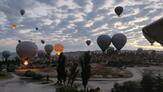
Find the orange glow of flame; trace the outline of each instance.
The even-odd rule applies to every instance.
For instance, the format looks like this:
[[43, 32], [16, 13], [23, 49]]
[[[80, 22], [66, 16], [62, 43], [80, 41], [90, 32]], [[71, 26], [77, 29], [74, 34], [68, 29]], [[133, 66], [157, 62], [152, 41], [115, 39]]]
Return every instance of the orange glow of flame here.
[[23, 64], [26, 66], [29, 65], [29, 61], [27, 60], [25, 60]]
[[64, 50], [64, 46], [61, 44], [59, 43], [54, 45], [54, 50], [55, 50], [57, 55], [59, 56], [63, 51]]
[[55, 53], [59, 56], [61, 53], [62, 52], [57, 52]]

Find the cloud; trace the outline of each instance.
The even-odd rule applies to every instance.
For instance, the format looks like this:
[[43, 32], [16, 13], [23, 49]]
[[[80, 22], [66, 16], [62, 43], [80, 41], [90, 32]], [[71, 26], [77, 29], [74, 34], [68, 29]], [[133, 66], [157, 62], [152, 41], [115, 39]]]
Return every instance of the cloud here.
[[[66, 51], [77, 50], [87, 50], [85, 43], [85, 39], [91, 39], [94, 44], [90, 46], [90, 50], [94, 50], [99, 49], [98, 45], [96, 44], [96, 40], [98, 36], [102, 34], [106, 34], [111, 36], [117, 33], [123, 33], [128, 37], [128, 41], [124, 49], [136, 49], [140, 47], [147, 49], [162, 49], [161, 46], [156, 43], [156, 46], [150, 46], [147, 40], [143, 36], [141, 31], [144, 26], [162, 17], [163, 13], [162, 14], [163, 8], [162, 10], [163, 0], [54, 0], [1, 0], [0, 3], [0, 43], [5, 43], [0, 45], [0, 52], [4, 49], [8, 49], [15, 52], [16, 43], [17, 45], [17, 40], [33, 40], [38, 45], [40, 49], [43, 49], [43, 45], [41, 45], [40, 40], [43, 39], [49, 44], [54, 44], [59, 42], [64, 44]], [[120, 18], [115, 14], [114, 9], [116, 6], [120, 6], [124, 7], [124, 11]], [[17, 22], [17, 29], [12, 31], [11, 26], [13, 22]], [[19, 12], [23, 8], [26, 12], [24, 16], [21, 16]], [[39, 30], [34, 29], [38, 26]]]

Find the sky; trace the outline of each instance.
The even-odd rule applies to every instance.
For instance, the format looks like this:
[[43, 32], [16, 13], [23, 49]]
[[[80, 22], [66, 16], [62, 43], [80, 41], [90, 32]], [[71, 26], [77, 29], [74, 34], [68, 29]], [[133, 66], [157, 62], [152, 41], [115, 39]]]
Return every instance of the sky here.
[[[50, 44], [54, 45], [56, 43], [60, 43], [64, 44], [65, 51], [71, 51], [96, 50], [100, 50], [96, 42], [98, 36], [104, 34], [108, 35], [111, 37], [117, 33], [124, 33], [127, 37], [127, 42], [123, 49], [126, 50], [135, 50], [138, 48], [159, 50], [163, 50], [163, 48], [157, 43], [154, 44], [154, 46], [150, 46], [150, 44], [144, 37], [142, 33], [142, 28], [147, 25], [157, 20], [163, 16], [163, 0], [0, 0], [0, 52], [6, 50], [15, 51], [16, 45], [18, 44], [18, 40], [27, 41], [32, 41], [36, 43], [39, 49], [43, 49], [44, 45], [39, 40], [45, 40], [46, 44]], [[124, 10], [121, 16], [119, 17], [114, 13], [114, 8], [118, 6], [123, 6]], [[88, 48], [85, 43], [85, 42], [88, 38], [93, 42]], [[26, 12], [24, 16], [21, 16], [19, 12], [23, 8]], [[14, 31], [11, 26], [16, 21], [17, 27]], [[38, 30], [34, 29], [38, 26]]]

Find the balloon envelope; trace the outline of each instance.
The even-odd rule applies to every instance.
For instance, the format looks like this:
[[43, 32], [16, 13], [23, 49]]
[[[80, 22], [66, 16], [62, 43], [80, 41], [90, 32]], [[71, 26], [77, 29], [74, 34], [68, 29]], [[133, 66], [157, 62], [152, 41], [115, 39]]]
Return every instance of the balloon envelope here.
[[31, 58], [35, 56], [38, 50], [38, 48], [36, 44], [32, 42], [28, 41], [26, 41], [19, 43], [16, 47], [16, 51], [20, 58], [21, 57], [23, 59], [27, 58]]
[[46, 42], [43, 40], [41, 40], [41, 43], [44, 44]]
[[107, 50], [108, 55], [109, 54], [113, 54], [114, 52], [114, 47], [109, 47]]
[[45, 45], [44, 49], [49, 56], [53, 50], [53, 46], [50, 44], [46, 44], [48, 45]]
[[159, 42], [157, 43], [163, 44], [163, 35], [162, 37], [163, 31], [163, 18], [160, 19], [148, 25], [143, 28], [143, 32], [147, 34], [145, 35], [149, 35], [147, 36], [149, 37], [153, 40]]
[[119, 6], [117, 7], [116, 7], [114, 11], [115, 11], [115, 12], [119, 17], [121, 15], [123, 11], [123, 7]]
[[154, 40], [150, 37], [149, 37], [147, 33], [146, 34], [144, 30], [143, 33], [143, 34], [146, 39], [151, 43], [152, 46], [153, 44], [155, 41], [156, 40]]
[[113, 34], [112, 41], [113, 44], [117, 50], [121, 50], [123, 48], [127, 41], [127, 37], [123, 34], [119, 33], [114, 35]]
[[34, 28], [37, 30], [38, 30], [38, 27]]
[[25, 14], [25, 10], [23, 9], [22, 10], [21, 8], [20, 13], [22, 16]]
[[91, 44], [91, 40], [86, 40], [87, 47], [88, 46]]
[[111, 40], [110, 36], [106, 35], [100, 35], [97, 39], [97, 43], [103, 52], [107, 49], [108, 49], [109, 45], [111, 44]]
[[55, 50], [57, 55], [59, 55], [63, 52], [64, 48], [65, 47], [61, 44], [59, 43], [54, 45], [54, 50]]
[[21, 43], [21, 40], [18, 40], [18, 43]]
[[142, 48], [138, 48], [136, 52], [138, 54], [142, 54], [143, 53], [143, 49]]
[[17, 26], [15, 21], [13, 24], [12, 22], [12, 29], [14, 29], [15, 30]]

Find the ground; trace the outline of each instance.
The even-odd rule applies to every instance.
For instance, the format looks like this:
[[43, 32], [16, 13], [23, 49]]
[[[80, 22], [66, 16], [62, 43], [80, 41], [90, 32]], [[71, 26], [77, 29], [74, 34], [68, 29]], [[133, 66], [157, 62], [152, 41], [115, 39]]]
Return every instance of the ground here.
[[[13, 73], [12, 74], [12, 75], [14, 78], [8, 80], [0, 81], [0, 92], [38, 92], [36, 91], [43, 92], [53, 92], [55, 91], [55, 87], [50, 85], [53, 85], [51, 84], [44, 84], [46, 85], [35, 83], [27, 82], [23, 80], [21, 80], [19, 76], [18, 76]], [[110, 90], [114, 84], [114, 83], [118, 82], [122, 82], [130, 80], [140, 80], [142, 77], [142, 68], [138, 67], [133, 67], [135, 68], [127, 68], [128, 71], [132, 72], [133, 76], [134, 77], [128, 78], [101, 78], [103, 79], [99, 78], [91, 78], [88, 84], [89, 87], [91, 88], [100, 87], [103, 92], [108, 92], [108, 90]], [[52, 78], [52, 80], [56, 82], [56, 78]], [[81, 81], [76, 81], [76, 83], [81, 83]]]

